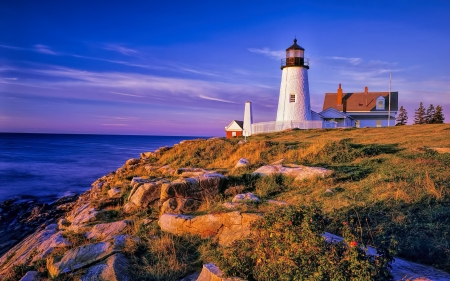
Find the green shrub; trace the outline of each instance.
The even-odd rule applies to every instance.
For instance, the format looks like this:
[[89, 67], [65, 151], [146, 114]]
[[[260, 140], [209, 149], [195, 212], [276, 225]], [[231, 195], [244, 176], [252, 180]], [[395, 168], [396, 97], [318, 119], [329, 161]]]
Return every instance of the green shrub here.
[[312, 207], [289, 206], [268, 213], [253, 225], [253, 233], [249, 238], [236, 241], [229, 247], [223, 249], [222, 253], [211, 257], [228, 276], [237, 276], [251, 280], [392, 280], [389, 270], [390, 264], [393, 260], [392, 253], [387, 242], [380, 250], [378, 256], [367, 256], [365, 246], [356, 242], [355, 236], [349, 226], [345, 226], [344, 236], [345, 241], [337, 243], [328, 243], [322, 235], [327, 222], [319, 209]]

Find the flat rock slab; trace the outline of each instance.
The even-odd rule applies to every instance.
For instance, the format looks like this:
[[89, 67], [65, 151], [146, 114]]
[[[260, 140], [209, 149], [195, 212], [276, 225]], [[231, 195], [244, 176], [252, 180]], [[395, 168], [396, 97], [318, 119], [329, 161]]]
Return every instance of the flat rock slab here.
[[185, 233], [199, 235], [204, 238], [213, 238], [217, 240], [220, 245], [228, 245], [238, 239], [248, 236], [251, 232], [251, 224], [262, 216], [259, 214], [242, 213], [238, 211], [215, 214], [210, 214], [199, 216], [193, 216], [170, 214], [163, 214], [159, 219], [158, 223], [163, 231], [169, 232], [177, 235], [181, 235]]
[[242, 158], [240, 159], [239, 159], [235, 166], [235, 168], [245, 167], [249, 165], [250, 163], [250, 161], [246, 158]]
[[87, 269], [87, 272], [81, 277], [81, 281], [101, 281], [105, 280], [112, 281], [127, 281], [131, 279], [128, 276], [127, 270], [129, 265], [128, 259], [121, 253], [117, 253], [109, 257], [104, 261], [97, 264]]
[[68, 273], [87, 266], [92, 265], [120, 251], [124, 246], [126, 237], [124, 234], [116, 237], [110, 241], [84, 245], [67, 251], [59, 260], [48, 260], [47, 267], [51, 277], [55, 277], [62, 273]]
[[98, 224], [92, 227], [90, 231], [86, 233], [86, 238], [89, 239], [105, 240], [110, 239], [122, 233], [126, 228], [132, 224], [132, 220], [120, 220], [122, 221], [118, 221], [110, 223], [106, 223]]
[[98, 210], [90, 206], [89, 203], [87, 203], [73, 210], [67, 218], [72, 224], [74, 226], [80, 226], [87, 223], [92, 222], [97, 220], [97, 217], [99, 213]]
[[0, 273], [3, 273], [9, 270], [12, 266], [22, 264], [28, 264], [29, 262], [44, 258], [52, 252], [55, 248], [62, 247], [66, 247], [72, 244], [64, 238], [61, 233], [57, 231], [57, 224], [52, 224], [47, 226], [44, 230], [38, 231], [30, 235], [12, 248], [0, 258], [0, 262], [1, 266]]
[[224, 273], [222, 272], [220, 268], [213, 263], [207, 263], [209, 264], [204, 264], [201, 272], [197, 280], [195, 281], [244, 281], [246, 280], [236, 277], [224, 277]]
[[263, 166], [259, 168], [252, 173], [254, 175], [265, 176], [277, 174], [281, 174], [287, 176], [293, 177], [297, 180], [301, 180], [318, 176], [320, 177], [324, 177], [331, 174], [332, 171], [324, 168], [318, 167], [309, 167], [301, 165], [287, 164], [284, 165], [280, 164], [275, 164], [273, 165], [269, 165]]
[[38, 281], [41, 279], [38, 277], [39, 273], [38, 271], [29, 271], [18, 281]]

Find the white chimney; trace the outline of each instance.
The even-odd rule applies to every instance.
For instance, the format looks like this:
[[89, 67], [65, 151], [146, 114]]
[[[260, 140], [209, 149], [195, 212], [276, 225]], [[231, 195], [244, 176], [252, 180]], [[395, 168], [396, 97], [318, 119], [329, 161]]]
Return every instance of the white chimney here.
[[245, 107], [243, 125], [244, 135], [249, 136], [252, 134], [253, 115], [252, 112], [252, 106], [250, 101], [248, 101], [245, 103]]

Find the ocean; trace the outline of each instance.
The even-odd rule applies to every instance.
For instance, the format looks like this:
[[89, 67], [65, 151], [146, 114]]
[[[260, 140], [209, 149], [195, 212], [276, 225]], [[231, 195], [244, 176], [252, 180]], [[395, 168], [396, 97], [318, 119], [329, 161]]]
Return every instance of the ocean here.
[[38, 134], [0, 133], [0, 202], [9, 199], [15, 198], [27, 200], [33, 199], [42, 202], [48, 203], [65, 195], [82, 193], [90, 188], [91, 183], [100, 177], [120, 167], [130, 158], [138, 158], [141, 152], [153, 151], [161, 146], [171, 146], [183, 140], [196, 139], [200, 137], [170, 136], [135, 136], [113, 135], [86, 135], [64, 134]]

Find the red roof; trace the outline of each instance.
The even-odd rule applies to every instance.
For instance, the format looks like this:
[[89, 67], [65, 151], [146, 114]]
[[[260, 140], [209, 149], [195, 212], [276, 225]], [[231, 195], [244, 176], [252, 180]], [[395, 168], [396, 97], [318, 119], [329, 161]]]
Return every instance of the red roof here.
[[[355, 93], [343, 93], [343, 100], [342, 105], [337, 105], [337, 93], [326, 93], [324, 99], [323, 110], [330, 108], [345, 112], [364, 111], [381, 111], [376, 109], [376, 99], [381, 96], [385, 98], [385, 110], [389, 109], [389, 92], [357, 92]], [[391, 92], [391, 111], [398, 111], [398, 92]]]

